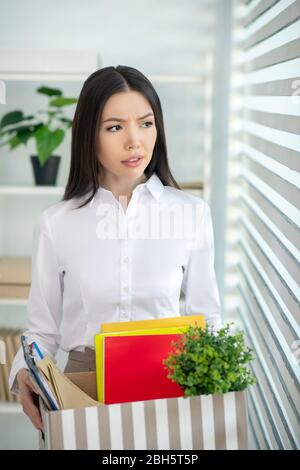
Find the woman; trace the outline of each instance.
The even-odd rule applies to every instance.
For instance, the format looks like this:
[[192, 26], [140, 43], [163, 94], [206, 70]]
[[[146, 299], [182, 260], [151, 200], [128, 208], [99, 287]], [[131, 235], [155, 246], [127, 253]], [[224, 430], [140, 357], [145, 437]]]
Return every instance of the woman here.
[[[27, 330], [25, 334], [30, 342], [35, 340], [44, 354], [54, 358], [59, 347], [70, 353], [65, 371], [95, 370], [94, 350], [94, 335], [100, 331], [101, 323], [175, 316], [179, 314], [179, 300], [181, 287], [186, 297], [185, 315], [205, 313], [207, 323], [219, 328], [221, 324], [219, 295], [214, 270], [214, 250], [213, 231], [209, 206], [205, 201], [180, 190], [169, 169], [162, 112], [159, 98], [150, 81], [136, 69], [125, 66], [105, 67], [93, 73], [85, 82], [81, 91], [73, 122], [70, 172], [63, 200], [42, 212], [35, 229], [32, 263], [32, 280], [27, 309]], [[12, 391], [19, 394], [23, 408], [36, 428], [42, 429], [42, 421], [21, 349], [13, 361], [9, 382]], [[196, 221], [196, 232], [190, 225]]]

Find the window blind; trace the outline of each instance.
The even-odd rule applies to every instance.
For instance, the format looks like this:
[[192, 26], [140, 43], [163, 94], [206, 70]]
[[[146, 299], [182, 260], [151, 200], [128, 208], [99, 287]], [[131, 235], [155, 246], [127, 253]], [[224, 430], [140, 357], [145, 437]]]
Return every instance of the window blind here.
[[251, 441], [254, 448], [265, 449], [300, 449], [300, 329], [299, 325], [300, 269], [300, 190], [300, 135], [300, 0], [234, 0], [233, 15], [232, 73], [230, 93], [230, 141], [229, 145], [226, 253], [226, 295], [224, 303], [225, 320], [232, 320], [245, 331], [247, 344], [254, 349], [255, 359], [251, 366], [258, 382], [256, 386], [249, 388], [249, 426]]

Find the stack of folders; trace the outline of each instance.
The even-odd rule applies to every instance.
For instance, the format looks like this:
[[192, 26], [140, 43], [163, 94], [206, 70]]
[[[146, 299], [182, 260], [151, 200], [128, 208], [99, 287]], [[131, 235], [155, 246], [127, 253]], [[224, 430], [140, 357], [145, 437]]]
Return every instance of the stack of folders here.
[[168, 373], [163, 362], [173, 350], [172, 342], [179, 340], [190, 324], [196, 324], [201, 327], [205, 326], [204, 315], [195, 315], [193, 316], [173, 317], [154, 320], [147, 320], [102, 324], [100, 334], [95, 335], [97, 394], [99, 403], [110, 404], [178, 397], [183, 396], [184, 392], [179, 385], [167, 377]]
[[23, 348], [24, 357], [30, 372], [30, 376], [47, 409], [51, 410], [55, 410], [77, 408], [92, 406], [97, 406], [98, 402], [94, 400], [76, 385], [62, 372], [58, 368], [49, 356], [43, 356], [35, 342], [28, 344], [25, 337], [22, 335], [21, 340]]

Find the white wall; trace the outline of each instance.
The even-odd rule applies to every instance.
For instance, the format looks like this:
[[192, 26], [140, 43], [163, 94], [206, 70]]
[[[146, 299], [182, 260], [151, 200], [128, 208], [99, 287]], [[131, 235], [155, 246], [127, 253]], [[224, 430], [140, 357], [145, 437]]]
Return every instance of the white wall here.
[[112, 1], [91, 0], [84, 2], [77, 0], [45, 0], [41, 2], [34, 0], [27, 0], [26, 3], [18, 0], [2, 0], [0, 6], [0, 47], [12, 48], [63, 49], [77, 49], [93, 48], [98, 50], [102, 59], [101, 66], [122, 64], [140, 68], [145, 74], [154, 73], [164, 74], [201, 73], [201, 55], [206, 48], [211, 46], [211, 27], [214, 23], [214, 0], [192, 0], [185, 2], [180, 0], [148, 1], [144, 0]]

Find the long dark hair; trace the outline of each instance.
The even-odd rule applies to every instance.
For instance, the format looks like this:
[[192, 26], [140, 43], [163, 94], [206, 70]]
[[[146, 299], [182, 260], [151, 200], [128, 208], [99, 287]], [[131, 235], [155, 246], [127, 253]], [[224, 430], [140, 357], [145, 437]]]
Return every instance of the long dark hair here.
[[97, 143], [99, 127], [103, 110], [106, 102], [115, 93], [132, 90], [140, 92], [148, 101], [152, 108], [154, 114], [157, 132], [157, 137], [151, 161], [144, 171], [148, 179], [155, 172], [163, 184], [181, 189], [171, 173], [168, 162], [162, 110], [159, 98], [151, 82], [139, 70], [127, 66], [119, 65], [115, 67], [111, 66], [100, 69], [90, 75], [86, 80], [81, 90], [72, 125], [71, 160], [68, 180], [62, 200], [67, 200], [84, 197], [89, 194], [88, 198], [76, 208], [81, 208], [90, 202], [99, 188], [99, 174], [104, 170], [97, 157]]

